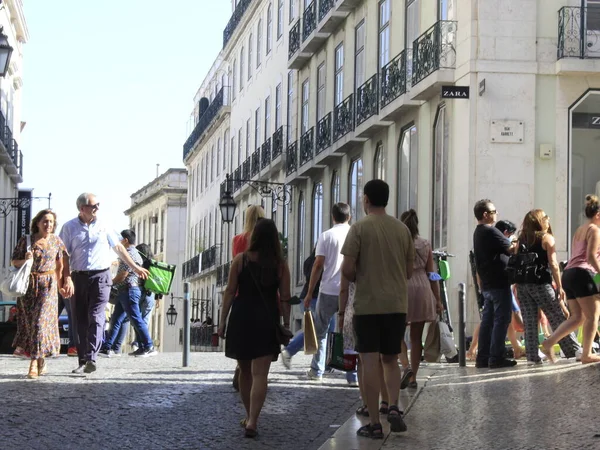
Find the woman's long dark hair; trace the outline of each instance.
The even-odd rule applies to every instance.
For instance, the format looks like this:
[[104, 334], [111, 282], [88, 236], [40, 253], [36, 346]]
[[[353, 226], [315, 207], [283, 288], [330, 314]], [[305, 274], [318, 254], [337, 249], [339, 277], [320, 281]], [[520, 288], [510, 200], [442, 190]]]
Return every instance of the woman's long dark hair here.
[[150, 265], [150, 261], [154, 256], [151, 247], [147, 244], [143, 243], [136, 245], [136, 248], [140, 254], [142, 258], [143, 262], [143, 267], [147, 269]]
[[278, 270], [284, 263], [284, 258], [277, 228], [273, 220], [269, 219], [260, 219], [257, 222], [252, 233], [249, 246], [247, 252], [256, 252], [258, 255], [258, 262], [263, 270], [261, 272], [261, 283], [267, 285], [275, 281], [272, 277], [276, 275], [280, 271]]

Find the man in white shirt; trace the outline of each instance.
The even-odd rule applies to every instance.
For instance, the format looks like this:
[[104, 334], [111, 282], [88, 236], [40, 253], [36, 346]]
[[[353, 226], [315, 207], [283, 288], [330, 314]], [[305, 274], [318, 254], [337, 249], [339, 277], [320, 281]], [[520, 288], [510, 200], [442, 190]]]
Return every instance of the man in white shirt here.
[[[343, 259], [341, 251], [350, 227], [348, 223], [350, 219], [350, 206], [344, 203], [335, 203], [332, 208], [332, 217], [334, 226], [319, 236], [316, 248], [316, 258], [313, 266], [308, 289], [304, 301], [305, 307], [309, 308], [312, 299], [314, 290], [318, 280], [321, 279], [319, 294], [314, 318], [316, 335], [319, 346], [307, 374], [309, 378], [317, 381], [321, 381], [325, 366], [327, 333], [331, 319], [338, 310], [338, 303], [341, 281], [341, 267]], [[347, 378], [350, 385], [357, 385], [355, 374], [350, 373]]]

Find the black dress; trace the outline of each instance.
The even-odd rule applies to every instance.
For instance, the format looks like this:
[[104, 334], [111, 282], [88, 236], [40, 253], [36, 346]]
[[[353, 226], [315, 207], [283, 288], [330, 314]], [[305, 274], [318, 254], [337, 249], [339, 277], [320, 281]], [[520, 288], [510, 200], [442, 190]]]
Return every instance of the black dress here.
[[[277, 297], [279, 285], [279, 278], [276, 269], [262, 269], [258, 263], [252, 261], [244, 254], [243, 258], [242, 269], [238, 277], [238, 292], [233, 301], [226, 331], [225, 356], [238, 360], [250, 360], [269, 355], [273, 355], [273, 360], [276, 360], [281, 350], [276, 338], [276, 324], [280, 319]], [[264, 279], [271, 281], [266, 285], [262, 283]], [[256, 283], [261, 284], [259, 289]], [[264, 270], [271, 273], [263, 273]]]

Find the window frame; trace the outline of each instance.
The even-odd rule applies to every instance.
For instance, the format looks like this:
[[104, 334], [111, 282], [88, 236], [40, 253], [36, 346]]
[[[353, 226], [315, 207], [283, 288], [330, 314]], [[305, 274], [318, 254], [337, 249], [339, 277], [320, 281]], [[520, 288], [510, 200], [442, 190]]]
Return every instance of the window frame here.
[[[433, 127], [433, 144], [432, 167], [432, 213], [431, 238], [432, 248], [437, 249], [446, 249], [448, 245], [448, 231], [449, 221], [448, 212], [449, 170], [448, 166], [449, 162], [449, 148], [451, 140], [450, 133], [450, 126], [447, 105], [441, 102], [437, 109]], [[441, 181], [438, 185], [437, 169], [441, 170]], [[441, 123], [441, 142], [438, 132]], [[438, 152], [441, 152], [440, 161], [438, 164]], [[439, 230], [435, 231], [436, 224], [440, 225]], [[439, 217], [436, 208], [439, 204]]]
[[260, 143], [261, 123], [261, 116], [260, 118], [261, 110], [261, 106], [259, 106], [255, 111], [255, 143], [254, 141], [255, 147], [253, 151], [259, 148]]
[[340, 42], [336, 47], [334, 51], [334, 107], [337, 106], [344, 101], [344, 78], [343, 74], [344, 66], [344, 42]]
[[[366, 62], [365, 58], [366, 36], [366, 24], [364, 18], [355, 28], [355, 66], [354, 81], [355, 89], [363, 85], [366, 80]], [[361, 42], [359, 44], [359, 34], [360, 30], [364, 30], [362, 32], [363, 37]], [[361, 72], [359, 78], [359, 57], [361, 62], [360, 67]]]
[[262, 58], [261, 57], [262, 35], [262, 19], [261, 17], [258, 21], [257, 28], [257, 42], [256, 49], [257, 47], [256, 56], [256, 68], [258, 69], [261, 65]]
[[271, 100], [270, 95], [265, 98], [264, 108], [265, 108], [264, 114], [265, 118], [264, 125], [264, 135], [263, 142], [265, 142], [271, 134], [270, 131], [271, 125], [270, 121], [271, 115]]
[[305, 218], [306, 208], [304, 196], [304, 192], [300, 190], [298, 202], [297, 227], [297, 231], [296, 248], [297, 252], [296, 259], [296, 281], [297, 285], [301, 285], [304, 281], [303, 266], [305, 255], [305, 250], [306, 216]]
[[[378, 66], [379, 70], [389, 63], [390, 59], [391, 30], [391, 0], [381, 0], [378, 4]], [[382, 7], [387, 4], [387, 21], [383, 23]], [[383, 52], [382, 37], [385, 37], [386, 43], [386, 51], [385, 58], [383, 58]]]
[[240, 50], [240, 57], [239, 78], [239, 91], [240, 93], [243, 89], [244, 85], [244, 69], [245, 49], [243, 45]]
[[306, 78], [302, 84], [301, 96], [302, 94], [301, 117], [301, 135], [308, 131], [309, 127], [310, 98], [310, 79]]
[[317, 67], [317, 93], [316, 116], [317, 122], [322, 119], [325, 115], [326, 107], [325, 109], [326, 101], [326, 62], [324, 61]]
[[[397, 150], [398, 154], [398, 163], [397, 170], [399, 181], [397, 184], [397, 210], [398, 216], [410, 209], [417, 209], [418, 201], [417, 183], [418, 181], [418, 152], [419, 148], [418, 135], [418, 129], [415, 123], [411, 122], [401, 129]], [[406, 170], [406, 177], [402, 167], [403, 151], [403, 144], [406, 136], [410, 137], [408, 152], [408, 166]], [[411, 193], [411, 185], [413, 189]], [[414, 128], [414, 133], [411, 132]], [[413, 147], [413, 140], [415, 143]]]
[[[362, 207], [362, 192], [364, 185], [364, 163], [361, 155], [351, 160], [348, 175], [348, 194], [349, 204], [351, 211], [352, 218], [354, 222], [358, 221], [363, 216]], [[356, 169], [356, 183], [353, 182], [355, 167]], [[356, 191], [353, 196], [353, 189], [356, 185]], [[351, 202], [355, 202], [354, 209]], [[360, 164], [360, 170], [358, 169]]]
[[273, 6], [271, 2], [267, 8], [267, 20], [266, 43], [266, 55], [269, 55], [271, 53], [273, 40]]
[[252, 68], [253, 50], [253, 33], [251, 32], [248, 39], [248, 69], [247, 80], [251, 80], [253, 72]]
[[323, 203], [324, 199], [323, 190], [323, 185], [322, 181], [318, 181], [313, 184], [312, 209], [312, 218], [311, 222], [312, 238], [312, 243], [313, 247], [316, 246], [319, 237], [323, 231]]
[[380, 179], [385, 181], [385, 152], [383, 142], [379, 141], [376, 145], [373, 167], [374, 167], [373, 174], [373, 179]]
[[277, 21], [277, 42], [282, 37], [283, 33], [284, 10], [284, 1], [282, 0], [278, 0]]
[[276, 86], [275, 93], [275, 132], [282, 126], [282, 117], [281, 113], [282, 101], [282, 83], [280, 83]]

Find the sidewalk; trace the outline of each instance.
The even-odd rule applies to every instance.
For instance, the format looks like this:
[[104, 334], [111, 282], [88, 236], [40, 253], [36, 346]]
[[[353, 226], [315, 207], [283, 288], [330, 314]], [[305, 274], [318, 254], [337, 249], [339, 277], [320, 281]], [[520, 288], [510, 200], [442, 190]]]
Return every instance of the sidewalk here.
[[356, 437], [355, 431], [368, 420], [353, 416], [322, 446], [321, 450], [342, 449], [376, 450], [381, 449], [499, 449], [545, 449], [600, 448], [600, 432], [598, 424], [600, 365], [582, 365], [572, 360], [562, 360], [558, 364], [537, 366], [520, 362], [515, 369], [486, 370], [476, 369], [472, 364], [465, 368], [460, 368], [456, 365], [429, 365], [419, 372], [419, 390], [411, 396], [402, 391], [408, 429], [406, 433], [390, 434], [386, 420], [382, 420], [387, 438], [379, 441]]

